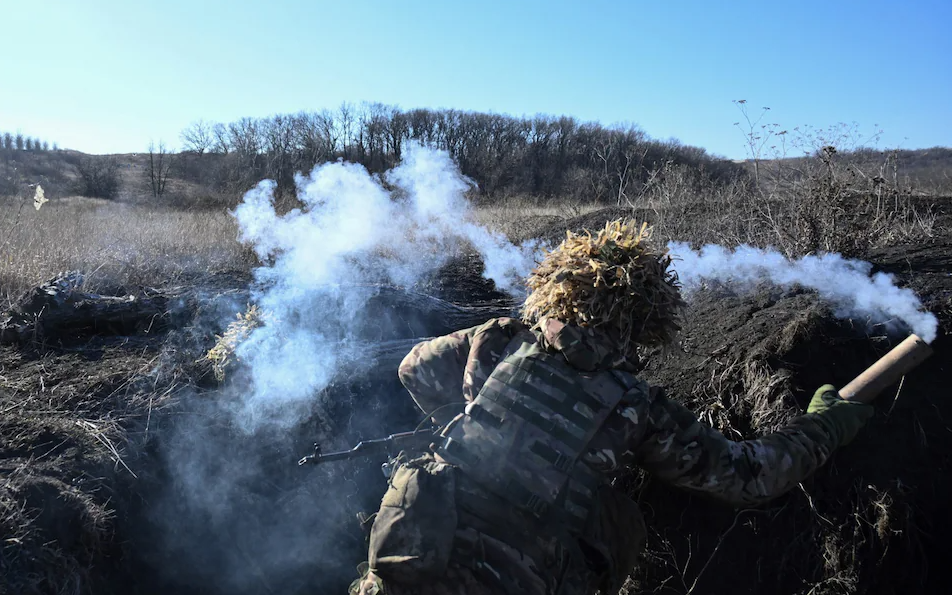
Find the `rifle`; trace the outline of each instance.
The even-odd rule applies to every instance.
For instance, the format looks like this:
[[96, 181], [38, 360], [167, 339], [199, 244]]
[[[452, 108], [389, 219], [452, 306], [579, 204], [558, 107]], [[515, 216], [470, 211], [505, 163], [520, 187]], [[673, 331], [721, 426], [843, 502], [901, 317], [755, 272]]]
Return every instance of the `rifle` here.
[[315, 443], [313, 454], [305, 456], [298, 461], [298, 465], [317, 464], [333, 461], [368, 456], [381, 455], [390, 456], [402, 450], [420, 450], [428, 447], [439, 431], [440, 427], [428, 427], [413, 431], [393, 434], [385, 438], [361, 441], [356, 446], [349, 450], [326, 453], [323, 453], [320, 444]]

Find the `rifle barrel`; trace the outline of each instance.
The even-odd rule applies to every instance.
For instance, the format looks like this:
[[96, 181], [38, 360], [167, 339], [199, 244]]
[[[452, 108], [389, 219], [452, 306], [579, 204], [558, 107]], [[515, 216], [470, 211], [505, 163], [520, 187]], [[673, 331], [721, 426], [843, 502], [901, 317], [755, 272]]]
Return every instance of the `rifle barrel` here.
[[298, 461], [298, 465], [303, 465], [309, 463], [315, 464], [384, 453], [405, 445], [428, 442], [436, 431], [433, 427], [418, 430], [394, 434], [386, 438], [361, 441], [352, 449], [327, 453], [323, 453], [317, 448], [315, 453], [304, 457]]

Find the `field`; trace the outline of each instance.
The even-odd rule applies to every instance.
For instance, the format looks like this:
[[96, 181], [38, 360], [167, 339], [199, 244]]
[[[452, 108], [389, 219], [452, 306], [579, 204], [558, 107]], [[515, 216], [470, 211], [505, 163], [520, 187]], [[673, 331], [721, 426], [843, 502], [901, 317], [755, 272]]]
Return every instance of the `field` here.
[[[484, 261], [468, 242], [454, 243], [449, 258], [408, 286], [350, 283], [349, 272], [295, 325], [344, 335], [340, 350], [372, 350], [372, 357], [341, 357], [310, 399], [281, 401], [280, 411], [294, 410], [293, 422], [243, 427], [247, 387], [258, 381], [248, 361], [231, 360], [218, 368], [205, 356], [234, 319], [264, 295], [254, 280], [254, 267], [274, 264], [239, 241], [239, 225], [224, 208], [181, 208], [142, 201], [60, 197], [34, 210], [30, 194], [6, 198], [0, 218], [0, 324], [28, 329], [0, 342], [0, 593], [343, 593], [366, 546], [355, 514], [375, 509], [386, 483], [375, 463], [353, 461], [311, 469], [293, 464], [317, 440], [334, 449], [413, 427], [420, 419], [396, 380], [395, 365], [416, 339], [450, 331], [449, 321], [475, 322], [518, 309], [518, 302], [483, 278]], [[640, 502], [649, 528], [648, 548], [624, 593], [828, 594], [946, 592], [952, 584], [943, 570], [951, 551], [944, 538], [952, 528], [952, 401], [946, 399], [952, 348], [952, 202], [939, 191], [845, 185], [820, 167], [810, 178], [779, 174], [756, 185], [749, 180], [714, 186], [681, 169], [664, 171], [632, 204], [608, 206], [575, 201], [515, 199], [476, 208], [471, 218], [517, 243], [534, 238], [556, 243], [569, 230], [595, 229], [616, 216], [645, 219], [655, 225], [657, 239], [776, 246], [789, 257], [830, 249], [866, 260], [915, 291], [940, 323], [934, 357], [880, 400], [871, 426], [808, 482], [766, 507], [738, 511], [674, 491], [635, 471], [617, 480]], [[841, 386], [902, 337], [885, 326], [835, 316], [831, 306], [801, 286], [785, 289], [764, 285], [745, 293], [715, 283], [694, 294], [677, 350], [646, 354], [644, 375], [732, 438], [749, 438], [779, 426], [802, 410], [816, 386], [829, 382]], [[126, 317], [103, 325], [52, 326], [53, 308], [60, 291], [86, 297], [68, 304], [78, 311], [106, 295], [159, 309], [146, 323]], [[33, 289], [67, 271], [81, 271], [84, 279], [32, 293]], [[348, 300], [357, 300], [358, 318], [337, 317]], [[289, 370], [297, 368], [293, 353], [282, 353]]]

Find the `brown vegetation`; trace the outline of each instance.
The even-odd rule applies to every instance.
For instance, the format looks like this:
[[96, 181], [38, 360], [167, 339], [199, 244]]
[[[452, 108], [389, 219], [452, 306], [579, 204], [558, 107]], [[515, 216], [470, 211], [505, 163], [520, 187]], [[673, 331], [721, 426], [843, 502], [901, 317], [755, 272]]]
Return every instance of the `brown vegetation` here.
[[251, 256], [237, 241], [237, 225], [226, 212], [192, 211], [150, 207], [77, 197], [53, 200], [38, 210], [32, 208], [32, 194], [29, 199], [8, 199], [0, 204], [0, 306], [6, 307], [24, 292], [41, 282], [67, 270], [84, 270], [86, 289], [93, 291], [115, 291], [117, 287], [166, 286], [180, 282], [183, 277], [211, 274], [225, 270], [247, 270]]

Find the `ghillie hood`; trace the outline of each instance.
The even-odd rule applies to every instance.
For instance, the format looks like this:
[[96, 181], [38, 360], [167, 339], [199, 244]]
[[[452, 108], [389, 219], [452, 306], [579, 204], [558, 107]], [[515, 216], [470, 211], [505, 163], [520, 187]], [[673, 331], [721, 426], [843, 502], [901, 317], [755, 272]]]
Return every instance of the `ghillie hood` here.
[[662, 346], [672, 343], [680, 327], [679, 322], [684, 305], [677, 277], [666, 249], [653, 247], [649, 242], [651, 229], [646, 223], [640, 224], [626, 220], [609, 221], [594, 237], [589, 231], [579, 234], [567, 232], [567, 237], [555, 250], [548, 252], [526, 281], [530, 292], [523, 308], [523, 320], [528, 324], [535, 324], [545, 318], [552, 318], [584, 328], [596, 329], [615, 339], [619, 352], [635, 354], [638, 346]]

